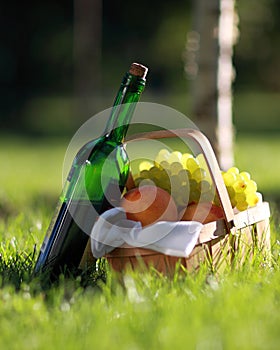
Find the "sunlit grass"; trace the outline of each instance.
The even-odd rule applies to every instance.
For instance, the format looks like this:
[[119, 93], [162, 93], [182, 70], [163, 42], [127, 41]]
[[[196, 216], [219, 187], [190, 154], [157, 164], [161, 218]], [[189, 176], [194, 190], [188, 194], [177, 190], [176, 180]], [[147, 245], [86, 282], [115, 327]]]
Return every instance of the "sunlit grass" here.
[[61, 281], [58, 288], [54, 288], [46, 294], [37, 291], [32, 284], [23, 283], [18, 293], [10, 286], [0, 289], [1, 319], [1, 331], [0, 346], [9, 349], [38, 349], [53, 348], [82, 349], [94, 347], [101, 349], [158, 349], [180, 349], [184, 347], [191, 349], [277, 349], [280, 339], [279, 331], [280, 317], [278, 310], [280, 286], [280, 275], [279, 270], [258, 269], [256, 264], [255, 269], [249, 268], [226, 274], [220, 278], [211, 277], [206, 269], [194, 275], [188, 274], [172, 280], [149, 273], [144, 274], [130, 273], [124, 277], [124, 286], [121, 286], [113, 276], [106, 284], [101, 283], [99, 288], [80, 289], [75, 281]]
[[[103, 278], [90, 280], [85, 289], [79, 279], [61, 279], [58, 285], [44, 291], [38, 279], [32, 276], [33, 261], [39, 251], [34, 251], [35, 246], [40, 247], [61, 189], [62, 162], [68, 142], [43, 140], [34, 141], [1, 139], [0, 156], [2, 163], [0, 177], [1, 188], [0, 203], [0, 326], [1, 332], [0, 349], [85, 349], [89, 348], [110, 349], [234, 349], [278, 349], [280, 341], [279, 329], [280, 325], [279, 298], [280, 293], [279, 246], [278, 242], [280, 233], [278, 224], [271, 224], [273, 260], [268, 262], [260, 252], [255, 254], [254, 259], [232, 269], [228, 265], [223, 272], [214, 272], [205, 264], [197, 273], [186, 272], [169, 279], [150, 270], [145, 273], [131, 272], [123, 276], [122, 282], [108, 269], [105, 283]], [[280, 141], [270, 139], [246, 137], [238, 137], [236, 160], [238, 166], [244, 170], [248, 170], [264, 190], [279, 191], [277, 167], [275, 160], [275, 150], [279, 149]], [[256, 160], [262, 153], [265, 158], [265, 169]], [[269, 163], [274, 164], [272, 172], [265, 170]], [[106, 272], [106, 265], [101, 267]]]

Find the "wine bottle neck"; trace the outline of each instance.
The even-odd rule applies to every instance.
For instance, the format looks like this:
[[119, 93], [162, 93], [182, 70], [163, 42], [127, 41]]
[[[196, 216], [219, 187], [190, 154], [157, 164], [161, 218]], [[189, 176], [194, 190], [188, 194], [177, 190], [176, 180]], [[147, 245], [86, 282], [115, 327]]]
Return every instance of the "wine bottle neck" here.
[[128, 127], [137, 103], [145, 87], [145, 79], [142, 78], [129, 73], [126, 73], [122, 82], [118, 93], [115, 99], [111, 114], [106, 126], [105, 130], [105, 134], [111, 139], [117, 142], [122, 142], [127, 132]]

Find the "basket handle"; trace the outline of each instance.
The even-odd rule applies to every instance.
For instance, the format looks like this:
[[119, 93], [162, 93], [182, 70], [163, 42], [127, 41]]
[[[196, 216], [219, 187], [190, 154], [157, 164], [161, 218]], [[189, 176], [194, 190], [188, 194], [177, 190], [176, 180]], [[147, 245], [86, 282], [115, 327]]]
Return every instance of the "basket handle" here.
[[210, 175], [214, 184], [215, 184], [217, 195], [222, 207], [226, 225], [229, 232], [233, 226], [234, 214], [228, 194], [227, 190], [222, 177], [221, 171], [216, 158], [215, 154], [209, 141], [205, 135], [201, 131], [193, 129], [187, 128], [182, 129], [168, 130], [163, 130], [147, 132], [132, 135], [125, 140], [126, 144], [128, 142], [138, 141], [142, 139], [156, 139], [178, 137], [183, 138], [183, 137], [191, 139], [198, 147], [200, 151], [204, 156], [209, 170]]

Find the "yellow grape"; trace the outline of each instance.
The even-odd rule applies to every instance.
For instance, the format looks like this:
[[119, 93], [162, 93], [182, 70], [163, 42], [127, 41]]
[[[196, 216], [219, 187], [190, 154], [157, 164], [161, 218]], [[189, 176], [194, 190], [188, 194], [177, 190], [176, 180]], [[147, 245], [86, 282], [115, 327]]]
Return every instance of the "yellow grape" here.
[[251, 180], [250, 180], [246, 183], [247, 187], [246, 185], [246, 190], [245, 190], [247, 193], [252, 192], [256, 192], [257, 190], [257, 185], [255, 181]]
[[179, 151], [174, 151], [171, 153], [171, 157], [172, 155], [176, 156], [181, 162], [182, 157], [182, 153]]
[[254, 206], [259, 202], [259, 198], [256, 193], [252, 193], [254, 194], [250, 194], [246, 196], [246, 200], [249, 206]]
[[148, 179], [150, 176], [150, 174], [148, 170], [142, 170], [140, 173], [140, 177], [143, 178]]
[[235, 191], [233, 187], [231, 186], [226, 186], [229, 197], [232, 198], [235, 196]]
[[247, 209], [248, 208], [248, 204], [245, 200], [244, 202], [237, 202], [236, 207], [239, 211], [243, 211]]
[[199, 165], [197, 160], [193, 158], [189, 158], [186, 163], [186, 168], [192, 173], [199, 168]]
[[204, 179], [205, 179], [206, 175], [206, 171], [205, 170], [201, 168], [197, 168], [192, 174], [192, 178], [196, 180], [196, 181], [200, 181]]
[[178, 174], [182, 169], [183, 171], [183, 167], [181, 163], [182, 162], [173, 162], [170, 164], [170, 168], [171, 174]]
[[162, 157], [163, 160], [169, 157], [170, 155], [170, 154], [169, 150], [165, 149], [161, 149], [158, 153], [159, 158], [160, 157]]
[[230, 199], [230, 200], [232, 207], [232, 208], [236, 207], [237, 203], [236, 199], [234, 197]]
[[222, 176], [226, 186], [232, 186], [236, 180], [236, 174], [233, 172], [226, 172], [222, 173]]
[[235, 196], [234, 197], [238, 204], [240, 202], [245, 202], [246, 200], [246, 195], [243, 191], [243, 193], [235, 193]]
[[236, 206], [235, 193], [235, 191], [232, 186], [228, 186], [226, 187], [230, 200], [231, 204], [233, 208]]
[[179, 191], [172, 192], [172, 194], [177, 204], [177, 205], [181, 206], [186, 207], [189, 201], [189, 197], [190, 193], [189, 188], [188, 186], [181, 186], [179, 190]]
[[251, 178], [251, 177], [250, 173], [243, 171], [241, 172], [240, 172], [239, 176], [243, 177], [241, 178], [244, 179], [245, 181], [249, 181]]
[[201, 193], [200, 201], [205, 202], [210, 202], [214, 201], [215, 197], [215, 193], [214, 195], [213, 191], [209, 190], [210, 191], [202, 192]]
[[233, 190], [234, 188], [235, 192], [239, 193], [244, 192], [247, 186], [244, 180], [237, 180], [233, 185]]
[[159, 187], [169, 192], [170, 194], [171, 188], [171, 184], [169, 178], [167, 179], [158, 179], [158, 187]]
[[[139, 170], [140, 174], [135, 180], [136, 186], [147, 184], [155, 184], [171, 193], [178, 206], [185, 206], [190, 202], [194, 202], [203, 201], [212, 202], [219, 205], [219, 200], [216, 193], [216, 190], [209, 173], [207, 163], [203, 154], [199, 154], [195, 157], [189, 153], [183, 153], [176, 151], [171, 152], [167, 149], [161, 149], [156, 156], [154, 163], [148, 160], [142, 161], [139, 165]], [[259, 201], [256, 182], [251, 179], [251, 174], [245, 171], [240, 172], [238, 168], [233, 166], [225, 172], [221, 172], [226, 187], [232, 207], [236, 207], [240, 211], [245, 210], [249, 207], [255, 206]]]
[[199, 201], [200, 197], [200, 191], [197, 189], [193, 190], [190, 191], [189, 202], [195, 202], [197, 203]]
[[190, 192], [197, 190], [199, 190], [198, 182], [196, 180], [192, 179], [189, 180]]
[[165, 170], [170, 169], [170, 164], [166, 161], [161, 161], [160, 163], [156, 163], [155, 161], [155, 166], [160, 167], [158, 168], [163, 169]]
[[144, 170], [149, 170], [153, 165], [153, 163], [149, 161], [142, 161], [139, 165], [139, 170], [140, 172]]
[[[233, 195], [229, 195], [230, 200], [232, 208], [234, 208], [236, 206], [237, 202], [235, 198], [234, 193]], [[219, 202], [218, 198], [214, 197], [216, 198], [214, 199], [218, 201], [219, 204]]]
[[183, 184], [185, 183], [189, 183], [189, 179], [191, 178], [191, 172], [190, 174], [189, 170], [183, 169], [179, 171], [178, 175], [180, 180]]
[[149, 177], [151, 178], [155, 177], [156, 178], [160, 178], [161, 174], [161, 170], [158, 167], [154, 166], [151, 169], [150, 167], [149, 173]]
[[173, 152], [172, 152], [167, 160], [171, 165], [174, 161], [175, 162], [181, 163], [182, 154], [179, 152], [175, 152], [177, 151]]
[[191, 158], [193, 159], [194, 158], [192, 154], [188, 153], [183, 153], [182, 155], [181, 162], [184, 168], [185, 168], [187, 167], [186, 163], [187, 165], [187, 160]]
[[181, 182], [178, 175], [171, 175], [170, 178], [171, 188], [171, 192], [176, 191], [174, 192], [180, 191], [181, 186]]
[[231, 172], [235, 174], [239, 174], [239, 169], [236, 167], [232, 167], [228, 169], [227, 172]]
[[201, 153], [196, 156], [196, 160], [197, 160], [201, 168], [206, 169], [208, 169], [208, 164], [207, 166], [206, 160], [203, 154]]
[[199, 182], [198, 183], [199, 188], [200, 186], [201, 192], [201, 193], [205, 193], [211, 191], [211, 185], [207, 180], [203, 180]]
[[156, 157], [155, 158], [154, 162], [158, 164], [159, 164], [163, 161], [167, 161], [168, 160], [170, 156], [170, 152], [166, 149], [161, 149], [158, 153]]
[[164, 188], [162, 187], [162, 183], [161, 179], [155, 177], [151, 178], [151, 179], [155, 184], [157, 187]]
[[168, 180], [169, 180], [169, 178], [170, 174], [168, 170], [162, 169], [160, 171], [160, 179], [165, 180], [163, 181]]

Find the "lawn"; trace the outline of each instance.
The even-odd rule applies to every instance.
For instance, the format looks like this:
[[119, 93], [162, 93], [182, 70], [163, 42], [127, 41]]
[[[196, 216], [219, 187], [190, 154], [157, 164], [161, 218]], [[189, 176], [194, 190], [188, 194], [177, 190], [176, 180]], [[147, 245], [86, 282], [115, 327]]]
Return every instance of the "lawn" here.
[[259, 252], [252, 262], [247, 262], [238, 269], [227, 268], [221, 274], [212, 274], [207, 266], [202, 266], [198, 273], [185, 273], [170, 279], [151, 271], [141, 274], [132, 272], [124, 277], [123, 284], [106, 268], [106, 283], [101, 277], [83, 288], [79, 280], [60, 280], [59, 285], [46, 290], [31, 275], [34, 262], [34, 245], [40, 246], [62, 187], [62, 164], [68, 141], [49, 139], [35, 141], [2, 136], [0, 143], [1, 172], [0, 207], [1, 262], [0, 269], [0, 349], [83, 349], [87, 348], [112, 349], [239, 349], [278, 349], [280, 341], [280, 299], [279, 239], [280, 231], [278, 219], [279, 209], [274, 203], [278, 200], [280, 191], [278, 150], [280, 146], [280, 137], [250, 136], [241, 133], [237, 138], [236, 149], [236, 164], [240, 169], [249, 171], [273, 209], [271, 226], [273, 258], [268, 263]]

